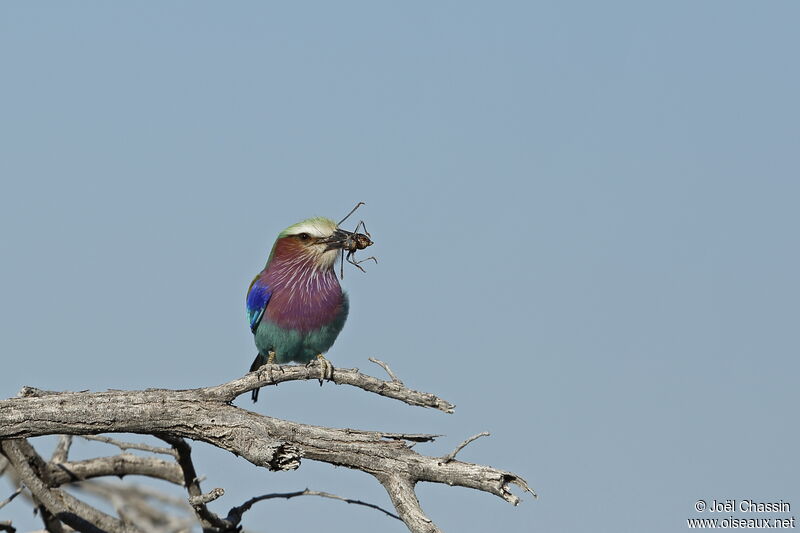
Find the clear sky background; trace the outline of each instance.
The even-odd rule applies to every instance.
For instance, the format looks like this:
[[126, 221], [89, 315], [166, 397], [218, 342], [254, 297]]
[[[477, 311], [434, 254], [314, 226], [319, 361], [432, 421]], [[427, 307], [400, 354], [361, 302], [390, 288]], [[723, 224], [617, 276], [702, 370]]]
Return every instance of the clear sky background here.
[[[418, 451], [442, 456], [470, 435], [487, 430], [493, 434], [470, 445], [458, 457], [520, 473], [541, 494], [515, 508], [492, 495], [459, 488], [421, 484], [417, 490], [426, 513], [448, 532], [523, 531], [684, 531], [698, 499], [788, 500], [800, 516], [798, 425], [800, 127], [797, 2], [705, 1], [701, 2], [313, 2], [3, 3], [0, 7], [0, 395], [10, 397], [24, 385], [59, 390], [205, 387], [243, 375], [256, 353], [244, 313], [244, 294], [280, 230], [312, 214], [340, 218], [358, 201], [380, 261], [365, 274], [347, 268], [343, 282], [351, 297], [351, 316], [329, 356], [333, 364], [383, 374], [367, 357], [385, 359], [410, 387], [436, 393], [458, 405], [454, 415], [414, 408], [343, 386], [296, 382], [264, 390], [257, 406], [240, 397], [236, 405], [276, 417], [338, 427], [446, 434]], [[223, 486], [227, 494], [211, 506], [220, 513], [256, 494], [313, 488], [388, 506], [384, 490], [368, 475], [306, 460], [296, 473], [270, 473], [197, 442], [195, 459], [206, 490]], [[406, 531], [403, 525], [369, 509], [309, 498], [259, 504], [243, 522], [250, 531]], [[23, 530], [42, 527], [20, 499], [0, 512]], [[75, 450], [79, 457], [112, 451], [88, 444]]]

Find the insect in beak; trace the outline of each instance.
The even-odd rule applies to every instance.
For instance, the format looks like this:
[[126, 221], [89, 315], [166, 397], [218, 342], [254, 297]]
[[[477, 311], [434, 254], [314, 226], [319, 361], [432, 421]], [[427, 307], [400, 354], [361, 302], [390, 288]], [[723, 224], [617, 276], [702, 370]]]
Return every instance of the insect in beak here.
[[[325, 251], [344, 249], [349, 249], [351, 245], [350, 243], [356, 238], [356, 234], [337, 228], [331, 236], [324, 240], [317, 241], [318, 244], [325, 244], [326, 246]], [[369, 244], [372, 244], [371, 240]]]
[[[338, 227], [351, 216], [365, 202], [358, 202], [354, 208], [337, 224], [337, 228], [331, 238], [333, 240], [325, 251], [338, 248], [341, 249], [342, 256], [341, 261], [340, 275], [343, 280], [344, 266], [344, 262], [346, 261], [365, 272], [364, 268], [359, 264], [372, 259], [377, 264], [377, 260], [374, 256], [358, 261], [354, 260], [354, 255], [356, 251], [365, 249], [373, 244], [371, 237], [365, 226], [363, 221], [360, 221], [352, 233]], [[359, 228], [363, 228], [364, 233], [359, 233]]]

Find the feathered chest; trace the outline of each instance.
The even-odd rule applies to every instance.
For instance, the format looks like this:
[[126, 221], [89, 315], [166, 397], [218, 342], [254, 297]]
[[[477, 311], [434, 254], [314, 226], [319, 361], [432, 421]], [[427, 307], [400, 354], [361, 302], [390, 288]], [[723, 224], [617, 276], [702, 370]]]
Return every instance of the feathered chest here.
[[265, 271], [262, 278], [271, 289], [271, 296], [265, 311], [265, 319], [283, 328], [306, 332], [318, 329], [334, 321], [342, 310], [343, 294], [335, 274], [331, 268], [320, 269], [303, 263], [288, 264], [278, 261]]

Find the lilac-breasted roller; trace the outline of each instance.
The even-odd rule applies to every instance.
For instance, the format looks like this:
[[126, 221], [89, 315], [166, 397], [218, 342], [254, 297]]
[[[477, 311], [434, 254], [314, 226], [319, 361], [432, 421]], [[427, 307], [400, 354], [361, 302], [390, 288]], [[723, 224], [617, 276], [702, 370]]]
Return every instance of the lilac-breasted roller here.
[[[339, 253], [353, 234], [338, 228], [336, 223], [326, 218], [314, 217], [290, 226], [279, 234], [264, 268], [251, 282], [247, 295], [247, 314], [258, 353], [249, 371], [256, 370], [266, 363], [311, 362], [316, 356], [324, 366], [325, 375], [332, 371], [332, 367], [322, 355], [332, 346], [347, 318], [349, 306], [348, 297], [342, 290], [334, 271], [334, 264]], [[257, 401], [259, 388], [252, 391], [253, 402]]]

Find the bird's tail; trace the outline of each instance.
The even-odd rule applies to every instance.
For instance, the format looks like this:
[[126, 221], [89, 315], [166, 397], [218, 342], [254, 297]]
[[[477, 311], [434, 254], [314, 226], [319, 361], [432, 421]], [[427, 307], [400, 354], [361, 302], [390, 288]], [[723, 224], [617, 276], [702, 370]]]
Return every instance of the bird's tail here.
[[[249, 370], [251, 372], [258, 370], [262, 366], [266, 364], [268, 360], [267, 356], [260, 353], [258, 353]], [[251, 396], [253, 403], [257, 402], [260, 388], [257, 388], [252, 391]]]

